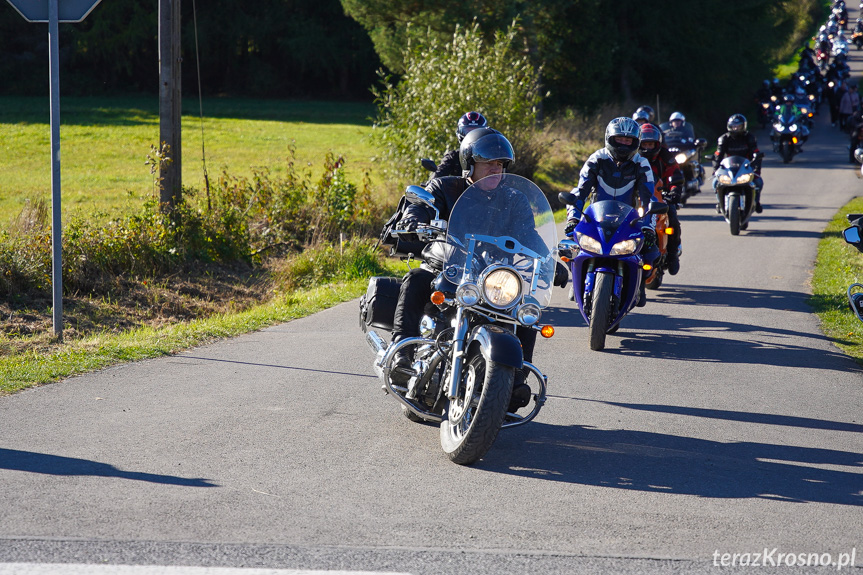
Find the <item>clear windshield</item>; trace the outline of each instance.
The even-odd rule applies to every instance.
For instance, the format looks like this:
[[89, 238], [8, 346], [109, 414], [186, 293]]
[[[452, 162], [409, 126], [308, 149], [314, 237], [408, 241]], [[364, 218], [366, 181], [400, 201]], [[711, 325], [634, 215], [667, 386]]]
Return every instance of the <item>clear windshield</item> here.
[[542, 307], [550, 303], [555, 267], [554, 248], [557, 244], [556, 228], [550, 205], [541, 190], [531, 181], [513, 174], [489, 176], [472, 185], [459, 197], [452, 210], [448, 224], [447, 244], [455, 248], [450, 250], [445, 266], [447, 279], [457, 284], [467, 279], [476, 280], [489, 265], [500, 264], [516, 266], [525, 282], [523, 293], [533, 296]]

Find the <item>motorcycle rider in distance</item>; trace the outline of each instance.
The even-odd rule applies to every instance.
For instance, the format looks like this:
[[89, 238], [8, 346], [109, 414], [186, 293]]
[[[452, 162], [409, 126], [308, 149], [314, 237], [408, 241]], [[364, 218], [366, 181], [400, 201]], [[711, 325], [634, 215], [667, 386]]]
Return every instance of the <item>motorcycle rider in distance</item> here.
[[[620, 117], [612, 120], [607, 126], [605, 134], [605, 147], [598, 150], [590, 156], [580, 171], [578, 184], [571, 192], [579, 199], [575, 206], [568, 206], [565, 232], [568, 236], [575, 228], [584, 209], [584, 203], [590, 196], [592, 202], [611, 200], [622, 202], [638, 209], [639, 204], [646, 210], [654, 195], [655, 185], [652, 169], [647, 159], [638, 154], [640, 139], [640, 127], [632, 118]], [[648, 219], [641, 228], [646, 239], [641, 253], [645, 263], [653, 264], [660, 253], [656, 245], [656, 233]], [[646, 304], [645, 285], [642, 280], [638, 307]]]
[[[471, 131], [475, 129], [488, 127], [487, 119], [479, 112], [471, 111], [466, 113], [458, 120], [456, 133], [459, 144], [460, 145], [466, 135]], [[459, 156], [459, 149], [447, 151], [430, 179], [440, 178], [447, 176], [460, 176], [462, 172]]]
[[645, 105], [639, 107], [635, 112], [632, 117], [635, 120], [640, 124], [644, 122], [639, 120], [644, 118], [647, 122], [654, 123], [655, 116], [655, 112], [653, 108], [649, 106]]
[[695, 140], [694, 127], [689, 123], [687, 123], [684, 115], [678, 111], [670, 114], [668, 122], [661, 124], [660, 128], [668, 139], [682, 139], [686, 138]]
[[[741, 114], [733, 114], [727, 121], [727, 132], [721, 135], [718, 139], [717, 149], [714, 153], [713, 161], [714, 175], [713, 185], [715, 191], [719, 182], [715, 179], [715, 172], [724, 158], [732, 156], [739, 156], [749, 159], [755, 172], [755, 209], [756, 213], [762, 213], [763, 209], [760, 200], [763, 184], [763, 180], [760, 175], [761, 171], [761, 161], [764, 155], [759, 151], [755, 135], [748, 131], [746, 118]], [[716, 194], [717, 202], [716, 208], [717, 213], [721, 213], [718, 193]]]
[[669, 225], [674, 231], [668, 238], [666, 258], [669, 274], [676, 275], [680, 269], [679, 256], [679, 250], [681, 243], [681, 228], [679, 219], [677, 215], [677, 205], [681, 200], [682, 196], [680, 185], [685, 181], [684, 176], [673, 154], [668, 152], [662, 145], [663, 137], [662, 133], [654, 124], [646, 123], [640, 127], [640, 141], [639, 154], [648, 160], [654, 175], [656, 190], [660, 192], [663, 200], [669, 204], [669, 210], [667, 215]]
[[[431, 180], [425, 188], [434, 196], [441, 219], [448, 221], [452, 209], [458, 199], [466, 189], [483, 178], [503, 174], [514, 159], [514, 151], [509, 141], [498, 131], [487, 127], [471, 130], [462, 140], [459, 151], [462, 176], [448, 176]], [[392, 343], [411, 337], [419, 337], [419, 326], [425, 307], [430, 301], [435, 273], [418, 266], [407, 273], [401, 286], [396, 306], [393, 325]], [[433, 215], [424, 205], [410, 204], [396, 227], [410, 231], [415, 230], [418, 225], [430, 222]], [[528, 405], [531, 395], [530, 387], [525, 383], [525, 373], [517, 369], [509, 411], [513, 412], [519, 408]], [[406, 351], [395, 354], [391, 377], [395, 383], [404, 383], [409, 379], [411, 370], [411, 358]], [[537, 331], [520, 325], [515, 332], [522, 345], [524, 361], [531, 362]], [[564, 288], [568, 279], [568, 272], [563, 265], [557, 263], [554, 284]], [[526, 201], [526, 216], [533, 225], [533, 214]], [[513, 210], [523, 206], [514, 205]]]

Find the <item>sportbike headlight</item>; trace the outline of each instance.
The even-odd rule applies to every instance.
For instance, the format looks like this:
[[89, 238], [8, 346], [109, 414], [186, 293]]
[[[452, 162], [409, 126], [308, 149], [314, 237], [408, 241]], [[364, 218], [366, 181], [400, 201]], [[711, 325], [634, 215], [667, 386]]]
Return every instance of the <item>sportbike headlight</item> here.
[[589, 252], [597, 254], [602, 254], [602, 247], [599, 241], [585, 234], [577, 233], [577, 240], [581, 248]]
[[769, 108], [770, 106], [771, 105], [767, 102], [763, 102], [762, 105], [762, 106], [765, 110]]
[[686, 162], [687, 158], [687, 156], [685, 153], [681, 152], [676, 155], [675, 158], [678, 164], [682, 164]]
[[780, 131], [778, 132], [784, 131], [784, 126], [780, 123], [776, 122], [773, 126], [775, 130]]
[[611, 256], [620, 255], [629, 255], [635, 252], [638, 245], [637, 241], [633, 239], [628, 239], [623, 241], [618, 242], [612, 246], [610, 253]]
[[479, 302], [481, 295], [479, 287], [470, 281], [459, 286], [456, 291], [456, 298], [459, 303], [467, 307], [471, 307], [475, 305]]
[[737, 177], [736, 182], [739, 184], [743, 184], [748, 183], [752, 181], [754, 177], [754, 173], [749, 173]]
[[733, 180], [730, 175], [725, 174], [721, 174], [718, 179], [720, 184], [725, 185], [731, 185], [733, 181]]
[[792, 124], [789, 129], [793, 132], [798, 130], [798, 126], [796, 124]]
[[522, 281], [520, 277], [517, 273], [510, 269], [503, 268], [493, 270], [482, 278], [482, 289], [485, 302], [494, 307], [501, 309], [505, 309], [511, 307], [519, 298], [521, 294]]

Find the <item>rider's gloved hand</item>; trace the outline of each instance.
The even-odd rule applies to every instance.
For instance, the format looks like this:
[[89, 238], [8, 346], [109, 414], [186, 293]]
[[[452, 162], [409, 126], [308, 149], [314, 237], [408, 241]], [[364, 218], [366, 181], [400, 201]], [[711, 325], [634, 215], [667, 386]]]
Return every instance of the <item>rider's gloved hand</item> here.
[[564, 230], [565, 235], [570, 235], [574, 230], [578, 223], [578, 220], [568, 220]]
[[556, 266], [553, 285], [559, 287], [564, 287], [567, 285], [569, 278], [569, 272], [566, 266], [556, 261]]
[[411, 232], [416, 230], [418, 226], [421, 222], [417, 218], [413, 218], [409, 217], [404, 219], [399, 222], [399, 227], [407, 231]]
[[645, 226], [640, 229], [645, 238], [644, 249], [650, 248], [655, 246], [657, 242], [657, 236], [655, 230], [649, 226]]
[[668, 189], [662, 191], [662, 197], [667, 203], [671, 203], [675, 204], [681, 202], [681, 197], [680, 188], [677, 186], [672, 186]]

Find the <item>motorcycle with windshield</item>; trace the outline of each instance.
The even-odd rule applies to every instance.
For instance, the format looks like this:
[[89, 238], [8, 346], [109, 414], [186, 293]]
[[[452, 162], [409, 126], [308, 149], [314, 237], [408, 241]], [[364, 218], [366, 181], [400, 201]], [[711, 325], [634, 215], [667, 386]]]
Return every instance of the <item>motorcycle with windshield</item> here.
[[[512, 174], [488, 176], [470, 186], [454, 204], [448, 222], [440, 219], [432, 194], [417, 186], [407, 187], [407, 200], [430, 207], [437, 214], [431, 223], [412, 231], [393, 229], [391, 234], [406, 237], [415, 235], [428, 243], [421, 253], [422, 266], [436, 273], [431, 299], [419, 326], [420, 335], [388, 344], [372, 327], [391, 332], [400, 282], [394, 278], [372, 278], [367, 293], [360, 301], [360, 324], [375, 355], [374, 369], [383, 382], [383, 390], [401, 404], [405, 416], [410, 420], [440, 423], [440, 447], [454, 463], [469, 465], [484, 456], [495, 440], [499, 430], [522, 425], [534, 419], [546, 401], [547, 378], [536, 366], [524, 360], [516, 328], [536, 330], [548, 338], [555, 332], [551, 326], [540, 326], [540, 317], [551, 300], [555, 269], [556, 229], [550, 205], [541, 190], [528, 179]], [[522, 372], [532, 392], [526, 415], [507, 412], [517, 371]], [[394, 356], [404, 350], [413, 358], [408, 381], [401, 385], [393, 382]]]
[[683, 194], [682, 203], [685, 203], [688, 198], [698, 194], [704, 181], [704, 169], [699, 160], [707, 142], [704, 138], [697, 138], [684, 132], [671, 130], [664, 132], [665, 138], [665, 144], [669, 152], [673, 153], [685, 177], [685, 183], [683, 187]]
[[[606, 335], [616, 332], [624, 316], [637, 305], [641, 291], [642, 276], [646, 268], [641, 252], [646, 240], [642, 229], [647, 223], [636, 209], [624, 203], [613, 200], [604, 200], [591, 204], [584, 210], [578, 223], [569, 238], [561, 240], [558, 249], [562, 260], [569, 263], [573, 285], [573, 293], [579, 309], [589, 328], [589, 345], [592, 350], [601, 350], [605, 348]], [[644, 217], [668, 213], [668, 204], [652, 201]], [[565, 204], [575, 206], [578, 198], [570, 192], [560, 192], [559, 199]]]
[[809, 138], [809, 129], [806, 125], [809, 119], [804, 119], [800, 112], [795, 110], [789, 105], [781, 107], [774, 121], [770, 137], [773, 144], [774, 151], [778, 153], [785, 163], [789, 163], [795, 155], [802, 151], [802, 146]]
[[[751, 216], [755, 208], [755, 186], [756, 172], [752, 162], [746, 158], [738, 156], [730, 156], [722, 160], [714, 175], [719, 207], [723, 216], [730, 226], [730, 233], [735, 236], [742, 230], [746, 230]], [[760, 162], [762, 154], [755, 160]]]

